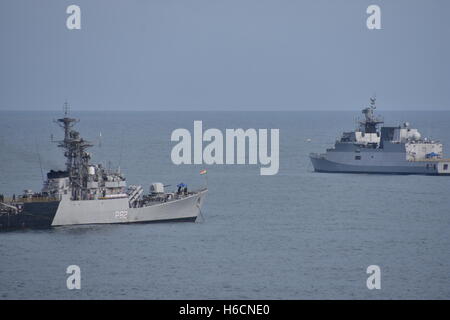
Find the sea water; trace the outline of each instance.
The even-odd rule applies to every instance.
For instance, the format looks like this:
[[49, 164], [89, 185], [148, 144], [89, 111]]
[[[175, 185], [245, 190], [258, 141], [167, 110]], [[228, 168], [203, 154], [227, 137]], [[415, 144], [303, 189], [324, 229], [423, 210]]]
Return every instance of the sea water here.
[[[266, 299], [450, 299], [450, 177], [314, 173], [308, 157], [309, 152], [322, 152], [331, 146], [342, 131], [354, 129], [358, 112], [329, 112], [75, 112], [71, 115], [81, 120], [77, 127], [83, 137], [92, 142], [93, 161], [108, 167], [120, 167], [130, 184], [141, 184], [147, 191], [151, 182], [162, 182], [173, 189], [182, 181], [191, 189], [204, 186], [207, 181], [198, 172], [206, 168], [209, 192], [199, 222], [193, 223], [134, 224], [59, 227], [48, 230], [23, 230], [0, 233], [0, 299]], [[65, 169], [62, 152], [53, 141], [62, 139], [62, 131], [51, 121], [61, 116], [59, 112], [12, 112], [0, 111], [0, 192], [8, 196], [20, 194], [24, 189], [40, 190], [43, 177], [49, 169]], [[261, 177], [258, 165], [173, 165], [170, 156], [174, 143], [170, 141], [171, 132], [178, 128], [192, 128], [194, 120], [202, 120], [204, 128], [276, 128], [280, 130], [280, 167], [277, 175]], [[441, 140], [450, 154], [450, 112], [383, 112], [387, 125], [396, 125], [407, 120], [425, 136]], [[66, 267], [77, 264], [81, 270], [81, 290], [67, 290]], [[366, 268], [377, 264], [381, 270], [381, 290], [368, 290]]]

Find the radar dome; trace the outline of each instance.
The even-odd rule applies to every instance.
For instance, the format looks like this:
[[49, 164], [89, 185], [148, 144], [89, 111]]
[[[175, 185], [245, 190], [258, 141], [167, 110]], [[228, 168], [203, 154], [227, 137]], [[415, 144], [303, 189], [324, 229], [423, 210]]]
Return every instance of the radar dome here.
[[421, 136], [421, 135], [420, 133], [416, 131], [416, 132], [413, 133], [412, 138], [415, 140], [420, 140]]

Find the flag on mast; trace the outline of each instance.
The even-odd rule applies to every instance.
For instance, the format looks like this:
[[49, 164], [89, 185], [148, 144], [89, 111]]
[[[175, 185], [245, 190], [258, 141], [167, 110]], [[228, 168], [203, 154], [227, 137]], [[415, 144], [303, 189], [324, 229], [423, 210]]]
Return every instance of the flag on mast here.
[[207, 172], [208, 171], [204, 169], [200, 171], [200, 175], [206, 174]]

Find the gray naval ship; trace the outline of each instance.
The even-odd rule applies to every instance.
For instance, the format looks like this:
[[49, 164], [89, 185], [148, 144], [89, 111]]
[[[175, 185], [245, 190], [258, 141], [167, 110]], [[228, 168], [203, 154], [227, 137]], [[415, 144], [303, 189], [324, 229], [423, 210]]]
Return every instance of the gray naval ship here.
[[359, 123], [359, 127], [355, 131], [345, 132], [336, 142], [334, 148], [327, 149], [325, 153], [311, 153], [310, 158], [316, 172], [359, 173], [404, 174], [450, 175], [450, 159], [443, 159], [443, 145], [439, 142], [422, 137], [418, 130], [413, 128], [406, 122], [399, 126], [391, 127], [383, 126], [378, 128], [384, 121], [379, 117], [374, 115], [376, 98], [370, 98], [370, 105], [362, 110], [364, 117]]
[[58, 146], [63, 149], [66, 160], [66, 169], [62, 171], [50, 171], [40, 193], [34, 193], [30, 190], [26, 190], [23, 195], [9, 199], [0, 196], [0, 230], [5, 230], [21, 228], [42, 228], [54, 226], [148, 222], [183, 221], [195, 221], [200, 213], [207, 191], [207, 187], [194, 191], [188, 191], [187, 186], [182, 183], [178, 185], [178, 189], [173, 192], [165, 192], [165, 186], [161, 183], [152, 183], [148, 194], [144, 194], [143, 186], [133, 185], [127, 186], [126, 181], [120, 170], [105, 169], [101, 164], [95, 165], [90, 163], [90, 153], [86, 150], [93, 145], [80, 137], [79, 133], [73, 129], [74, 124], [79, 120], [68, 117], [66, 106], [65, 117], [56, 121], [64, 129], [64, 140], [58, 142]]

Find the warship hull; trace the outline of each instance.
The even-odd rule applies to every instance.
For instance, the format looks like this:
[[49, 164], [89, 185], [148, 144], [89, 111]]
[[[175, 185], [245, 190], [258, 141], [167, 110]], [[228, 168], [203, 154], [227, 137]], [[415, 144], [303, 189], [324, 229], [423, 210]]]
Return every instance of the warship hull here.
[[363, 109], [364, 119], [358, 121], [360, 127], [352, 131], [346, 131], [336, 141], [333, 148], [328, 148], [325, 153], [311, 153], [310, 158], [315, 171], [319, 172], [340, 173], [363, 173], [386, 174], [450, 175], [450, 159], [444, 158], [443, 143], [427, 138], [423, 138], [418, 129], [414, 128], [407, 122], [397, 126], [387, 126], [377, 127], [385, 121], [374, 114], [376, 98], [372, 96], [369, 106]]
[[19, 212], [4, 212], [0, 217], [0, 230], [8, 230], [26, 228], [47, 228], [59, 226], [97, 224], [134, 223], [172, 222], [194, 222], [200, 213], [207, 191], [203, 190], [179, 199], [172, 200], [165, 202], [160, 202], [150, 205], [131, 209], [127, 198], [100, 200], [87, 200], [75, 201], [71, 200], [67, 197], [63, 197], [61, 201], [24, 203], [23, 209]]
[[435, 161], [385, 161], [381, 162], [369, 161], [366, 162], [358, 161], [358, 163], [352, 163], [353, 161], [340, 162], [327, 159], [325, 156], [315, 155], [311, 155], [310, 158], [314, 168], [314, 171], [318, 172], [337, 173], [357, 173], [390, 174], [408, 174], [431, 175], [450, 175], [450, 171], [446, 170], [443, 170], [443, 163]]
[[201, 210], [207, 192], [207, 188], [189, 192], [186, 184], [182, 183], [178, 184], [176, 192], [165, 192], [163, 183], [155, 182], [150, 185], [149, 193], [145, 194], [142, 186], [136, 185], [127, 186], [126, 179], [119, 169], [106, 168], [101, 164], [94, 164], [90, 163], [91, 153], [86, 151], [94, 145], [81, 137], [79, 132], [73, 129], [74, 125], [80, 120], [68, 117], [68, 106], [67, 101], [64, 106], [64, 117], [56, 121], [64, 131], [64, 139], [57, 142], [59, 147], [63, 149], [66, 160], [66, 170], [50, 170], [40, 192], [34, 192], [29, 189], [24, 190], [23, 194], [7, 200], [0, 194], [0, 230], [8, 230], [22, 228], [44, 228], [60, 226], [97, 224], [132, 223], [179, 221], [195, 221]]
[[34, 202], [24, 203], [20, 211], [15, 210], [11, 210], [11, 207], [2, 207], [0, 213], [0, 230], [6, 230], [24, 228], [31, 228], [35, 229], [44, 228], [49, 228], [52, 223], [59, 206], [60, 201], [46, 201], [44, 202]]

